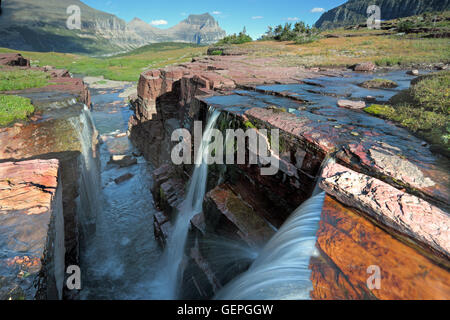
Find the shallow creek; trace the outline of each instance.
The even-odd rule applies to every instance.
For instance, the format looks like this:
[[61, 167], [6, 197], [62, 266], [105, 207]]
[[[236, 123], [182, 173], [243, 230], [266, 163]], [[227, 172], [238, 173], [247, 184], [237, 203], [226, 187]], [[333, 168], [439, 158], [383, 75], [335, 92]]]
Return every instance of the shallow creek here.
[[[83, 286], [81, 294], [81, 299], [148, 299], [146, 280], [152, 278], [155, 271], [153, 263], [157, 261], [161, 253], [154, 236], [152, 223], [155, 210], [150, 190], [151, 184], [151, 168], [143, 157], [137, 157], [138, 164], [122, 168], [117, 165], [108, 163], [111, 155], [138, 155], [127, 136], [120, 137], [120, 133], [126, 132], [128, 119], [132, 112], [127, 103], [117, 96], [121, 92], [91, 90], [93, 107], [92, 112], [92, 117], [99, 134], [105, 141], [99, 147], [102, 196], [102, 210], [97, 216], [95, 235], [91, 235], [84, 239], [82, 257]], [[117, 184], [114, 179], [129, 173], [133, 174], [133, 178]]]

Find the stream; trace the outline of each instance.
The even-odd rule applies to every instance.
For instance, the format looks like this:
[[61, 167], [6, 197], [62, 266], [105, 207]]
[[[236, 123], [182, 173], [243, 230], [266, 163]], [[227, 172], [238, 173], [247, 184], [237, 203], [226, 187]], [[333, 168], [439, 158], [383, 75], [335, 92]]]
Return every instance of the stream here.
[[[127, 122], [133, 112], [119, 95], [119, 91], [110, 90], [104, 91], [91, 89], [93, 108], [91, 112], [93, 120], [100, 136], [105, 141], [99, 146], [101, 186], [100, 200], [102, 209], [97, 215], [95, 233], [85, 237], [82, 243], [81, 265], [83, 286], [81, 293], [81, 299], [148, 299], [148, 292], [146, 283], [154, 277], [156, 264], [161, 253], [154, 236], [153, 227], [153, 215], [155, 211], [151, 191], [151, 168], [143, 157], [137, 157], [137, 164], [127, 167], [121, 168], [116, 164], [108, 163], [111, 155], [138, 155], [137, 151], [126, 136], [118, 135], [127, 131]], [[133, 174], [132, 178], [121, 183], [117, 183], [113, 180], [126, 174]]]

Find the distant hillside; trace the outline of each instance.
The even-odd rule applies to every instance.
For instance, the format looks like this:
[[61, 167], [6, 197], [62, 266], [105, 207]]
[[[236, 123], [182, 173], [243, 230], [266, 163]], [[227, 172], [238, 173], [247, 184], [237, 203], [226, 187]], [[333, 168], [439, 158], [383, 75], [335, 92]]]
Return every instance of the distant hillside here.
[[315, 25], [317, 28], [328, 29], [353, 25], [366, 22], [367, 18], [367, 8], [371, 5], [376, 5], [380, 6], [381, 12], [381, 20], [387, 20], [416, 15], [426, 12], [443, 11], [450, 9], [450, 0], [351, 0], [346, 3], [329, 11], [324, 13], [316, 23]]
[[[45, 52], [49, 51], [75, 53], [84, 53], [97, 55], [115, 53], [132, 50], [151, 43], [164, 42], [191, 42], [197, 44], [208, 44], [216, 41], [224, 37], [225, 33], [210, 14], [192, 15], [172, 28], [166, 29], [156, 28], [141, 20], [136, 18], [129, 23], [113, 15], [92, 8], [77, 0], [8, 0], [2, 2], [3, 9], [0, 18], [0, 46], [14, 49]], [[81, 30], [69, 30], [66, 26], [66, 21], [69, 15], [65, 12], [70, 5], [78, 5], [81, 10]]]

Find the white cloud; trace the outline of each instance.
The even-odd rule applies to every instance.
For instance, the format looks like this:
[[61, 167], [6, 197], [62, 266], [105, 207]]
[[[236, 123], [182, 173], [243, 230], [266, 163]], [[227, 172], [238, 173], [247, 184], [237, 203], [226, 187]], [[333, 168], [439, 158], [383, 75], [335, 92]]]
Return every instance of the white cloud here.
[[220, 11], [213, 11], [212, 14], [215, 15], [219, 15], [223, 13]]
[[252, 18], [253, 20], [262, 19], [265, 17], [261, 16], [253, 16]]
[[187, 13], [186, 12], [182, 12], [181, 15], [182, 16], [187, 16]]
[[159, 20], [155, 20], [151, 21], [151, 23], [150, 24], [155, 26], [166, 25], [169, 23], [165, 20], [161, 19]]
[[320, 13], [325, 12], [325, 9], [324, 8], [320, 8], [316, 7], [317, 8], [313, 8], [311, 11], [311, 13]]
[[290, 17], [286, 19], [289, 21], [296, 21], [301, 20], [297, 17]]

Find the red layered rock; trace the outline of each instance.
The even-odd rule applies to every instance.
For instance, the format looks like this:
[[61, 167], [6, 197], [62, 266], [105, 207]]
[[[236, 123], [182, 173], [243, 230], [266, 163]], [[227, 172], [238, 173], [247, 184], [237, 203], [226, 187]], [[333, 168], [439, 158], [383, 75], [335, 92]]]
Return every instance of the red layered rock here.
[[[323, 208], [320, 225], [317, 235], [317, 246], [321, 253], [321, 258], [312, 258], [310, 266], [312, 270], [312, 280], [314, 288], [310, 295], [316, 299], [450, 299], [450, 275], [449, 271], [435, 264], [416, 250], [396, 239], [366, 219], [327, 196]], [[370, 266], [379, 267], [381, 279], [379, 288], [369, 288], [367, 283], [374, 284], [371, 280], [373, 272]]]
[[0, 65], [13, 66], [17, 66], [28, 67], [30, 66], [30, 62], [29, 60], [24, 58], [21, 54], [17, 53], [0, 53]]
[[397, 189], [388, 184], [369, 176], [355, 172], [341, 165], [330, 163], [323, 170], [321, 186], [327, 193], [335, 197], [348, 206], [359, 209], [380, 223], [425, 245], [425, 246], [437, 251], [446, 257], [450, 259], [450, 219], [449, 214], [421, 199]]
[[62, 297], [62, 292], [64, 276], [64, 221], [62, 207], [62, 192], [59, 182], [59, 160], [31, 160], [29, 161], [0, 163], [0, 247], [5, 254], [0, 260], [0, 275], [2, 282], [0, 289], [0, 299], [57, 299]]

